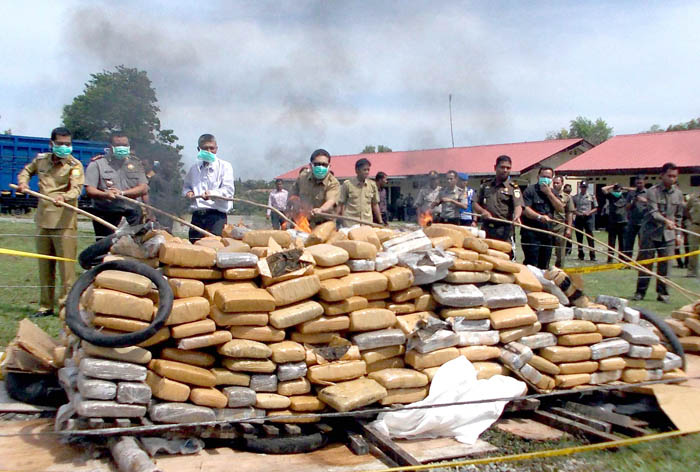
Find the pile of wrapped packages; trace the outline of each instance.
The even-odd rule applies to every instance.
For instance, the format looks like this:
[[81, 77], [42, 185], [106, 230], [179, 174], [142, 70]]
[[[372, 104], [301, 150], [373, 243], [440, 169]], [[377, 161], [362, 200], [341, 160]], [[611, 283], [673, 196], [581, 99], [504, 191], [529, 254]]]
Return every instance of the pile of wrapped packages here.
[[665, 320], [679, 339], [680, 342], [685, 352], [700, 352], [700, 299], [694, 303], [686, 305], [672, 312], [671, 317]]
[[[227, 226], [222, 238], [203, 238], [194, 244], [157, 230], [146, 236], [151, 256], [138, 259], [162, 271], [176, 297], [165, 326], [141, 345], [122, 348], [98, 347], [69, 335], [64, 364], [58, 375], [71, 401], [59, 411], [58, 423], [81, 417], [143, 418], [155, 423], [175, 423], [276, 416], [285, 422], [318, 422], [317, 412], [348, 411], [371, 405], [407, 404], [426, 398], [431, 380], [441, 365], [462, 355], [472, 362], [481, 380], [497, 375], [515, 375], [540, 392], [617, 382], [634, 382], [683, 376], [681, 359], [661, 345], [659, 333], [621, 298], [602, 296], [592, 303], [569, 276], [557, 269], [545, 272], [510, 261], [510, 243], [487, 239], [475, 228], [436, 224], [410, 233], [362, 226], [339, 230], [332, 221], [317, 226], [310, 234], [291, 230], [257, 230]], [[142, 330], [152, 322], [159, 298], [149, 278], [132, 273], [110, 270], [101, 272], [81, 298], [84, 318], [104, 333], [124, 333]], [[699, 324], [697, 308], [684, 319], [688, 330]], [[112, 253], [105, 260], [134, 258]], [[118, 241], [112, 252], [131, 245]]]

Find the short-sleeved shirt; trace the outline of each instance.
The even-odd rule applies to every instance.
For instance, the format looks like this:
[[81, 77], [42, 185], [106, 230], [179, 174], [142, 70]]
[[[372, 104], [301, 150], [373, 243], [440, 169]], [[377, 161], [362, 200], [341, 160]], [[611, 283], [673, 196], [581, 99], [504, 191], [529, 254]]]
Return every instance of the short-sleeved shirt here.
[[646, 189], [640, 191], [635, 189], [636, 190], [631, 191], [626, 194], [626, 202], [628, 206], [628, 219], [631, 224], [641, 225], [645, 214], [648, 210], [647, 202], [640, 201], [637, 197], [641, 197], [646, 198]]
[[386, 188], [381, 188], [383, 189], [379, 189], [379, 208], [381, 213], [387, 213], [388, 209], [388, 204], [387, 199], [388, 189]]
[[648, 206], [649, 210], [646, 214], [643, 221], [641, 229], [641, 237], [650, 239], [653, 241], [674, 241], [676, 234], [675, 230], [667, 229], [665, 219], [672, 220], [678, 227], [681, 224], [684, 210], [684, 201], [682, 192], [676, 186], [666, 189], [662, 184], [658, 184], [647, 190]]
[[360, 182], [357, 177], [353, 177], [343, 182], [341, 188], [339, 201], [344, 207], [343, 214], [352, 217], [359, 218], [365, 221], [372, 222], [372, 204], [379, 204], [379, 193], [376, 184], [373, 180], [367, 179], [363, 182]]
[[572, 213], [576, 210], [575, 209], [572, 198], [571, 196], [565, 193], [557, 194], [557, 196], [562, 202], [564, 206], [564, 211], [555, 211], [553, 217], [555, 221], [562, 222], [566, 223], [567, 219], [567, 214]]
[[[140, 160], [134, 156], [130, 156], [124, 159], [118, 159], [108, 154], [107, 155], [99, 156], [88, 165], [86, 172], [85, 185], [94, 187], [102, 191], [106, 191], [110, 188], [113, 188], [124, 191], [137, 186], [148, 182], [142, 165]], [[96, 209], [118, 211], [130, 208], [130, 205], [122, 200], [113, 200], [93, 199], [93, 204]]]
[[512, 220], [514, 215], [515, 209], [519, 206], [523, 206], [523, 194], [516, 184], [510, 181], [499, 182], [494, 178], [482, 184], [477, 195], [477, 203], [495, 217], [501, 219]]
[[[438, 201], [443, 198], [449, 198], [464, 204], [467, 204], [467, 196], [465, 191], [457, 186], [453, 188], [443, 187], [442, 188], [438, 195]], [[447, 202], [441, 204], [441, 209], [440, 214], [441, 218], [460, 218], [460, 207], [452, 203]]]
[[[33, 175], [38, 175], [39, 193], [54, 198], [62, 195], [65, 202], [77, 207], [77, 201], [82, 191], [85, 177], [83, 167], [79, 160], [71, 156], [61, 159], [55, 165], [52, 159], [52, 153], [40, 153], [18, 174], [18, 183], [27, 184]], [[39, 199], [35, 220], [38, 227], [45, 229], [75, 229], [77, 225], [77, 216], [76, 212], [61, 206], [57, 206], [47, 200]]]
[[620, 195], [619, 197], [615, 197], [611, 192], [606, 195], [609, 205], [609, 217], [608, 222], [618, 224], [623, 223], [627, 223], [628, 219], [627, 214], [627, 195]]
[[[434, 189], [428, 186], [420, 189], [415, 201], [414, 205], [421, 213], [426, 211], [430, 206], [433, 202], [437, 200], [442, 187], [438, 186]], [[432, 209], [432, 214], [436, 216], [440, 211], [440, 204]]]
[[289, 196], [298, 196], [304, 205], [310, 206], [312, 208], [317, 208], [323, 205], [327, 201], [338, 202], [340, 194], [340, 185], [336, 178], [329, 172], [323, 179], [319, 180], [314, 178], [311, 171], [307, 168], [299, 175], [292, 188]]
[[[546, 194], [539, 189], [539, 184], [534, 184], [527, 187], [523, 193], [523, 200], [524, 206], [530, 208], [537, 213], [541, 215], [546, 215], [552, 219], [556, 210]], [[548, 225], [535, 219], [528, 218], [524, 213], [523, 216], [523, 223], [529, 226], [542, 228], [546, 228]]]
[[700, 225], [700, 194], [691, 194], [688, 200], [686, 208], [689, 218], [689, 223], [696, 225]]
[[596, 198], [594, 195], [587, 193], [583, 194], [579, 193], [573, 197], [573, 201], [577, 214], [580, 213], [587, 212], [593, 209], [598, 207], [598, 203]]

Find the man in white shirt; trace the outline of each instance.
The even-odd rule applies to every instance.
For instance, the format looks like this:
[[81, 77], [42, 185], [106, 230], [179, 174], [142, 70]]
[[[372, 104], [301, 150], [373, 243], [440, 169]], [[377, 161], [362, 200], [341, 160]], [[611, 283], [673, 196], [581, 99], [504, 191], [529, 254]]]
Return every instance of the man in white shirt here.
[[[191, 200], [190, 208], [192, 209], [192, 224], [220, 236], [227, 219], [227, 213], [232, 207], [232, 202], [211, 197], [216, 196], [232, 198], [234, 194], [234, 180], [232, 167], [230, 163], [217, 157], [218, 146], [215, 137], [210, 134], [202, 134], [198, 141], [198, 148], [197, 162], [191, 167], [184, 180], [183, 189], [183, 194]], [[202, 233], [190, 228], [189, 239], [193, 243], [202, 237]]]
[[[268, 206], [272, 207], [282, 212], [286, 211], [288, 195], [288, 191], [283, 188], [283, 182], [280, 178], [275, 181], [276, 186], [276, 190], [270, 192], [268, 200]], [[279, 214], [268, 209], [267, 212], [267, 218], [271, 219], [272, 225], [274, 229], [280, 229], [281, 227], [282, 219]]]

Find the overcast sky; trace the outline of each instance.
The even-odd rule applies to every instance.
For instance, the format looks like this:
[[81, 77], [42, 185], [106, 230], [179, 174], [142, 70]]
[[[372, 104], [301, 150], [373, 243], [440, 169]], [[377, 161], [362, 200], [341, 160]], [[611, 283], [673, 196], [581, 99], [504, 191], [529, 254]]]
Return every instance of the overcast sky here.
[[541, 140], [548, 131], [565, 127], [578, 115], [605, 119], [617, 134], [641, 132], [658, 123], [663, 127], [700, 116], [698, 85], [700, 71], [700, 1], [639, 2], [399, 1], [183, 1], [7, 1], [2, 2], [3, 23], [0, 32], [3, 70], [0, 91], [0, 130], [11, 128], [15, 134], [44, 136], [60, 122], [61, 108], [81, 92], [90, 74], [122, 64], [146, 70], [157, 92], [163, 127], [174, 129], [181, 141], [185, 163], [193, 162], [197, 136], [208, 131], [218, 136], [220, 157], [232, 161], [236, 174], [245, 178], [269, 178], [306, 162], [312, 150], [322, 146], [335, 155], [359, 153], [366, 144], [385, 144], [397, 151], [451, 146], [447, 95], [452, 94], [454, 137], [457, 146]]

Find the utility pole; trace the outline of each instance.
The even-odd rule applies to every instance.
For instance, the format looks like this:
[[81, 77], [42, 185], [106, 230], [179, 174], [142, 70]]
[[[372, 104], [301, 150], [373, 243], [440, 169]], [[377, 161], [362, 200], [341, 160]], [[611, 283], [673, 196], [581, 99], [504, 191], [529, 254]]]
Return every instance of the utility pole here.
[[452, 96], [453, 95], [449, 94], [449, 108], [450, 124], [451, 140], [453, 149], [455, 147], [454, 144], [453, 126], [452, 115], [452, 109], [451, 104], [452, 100]]

